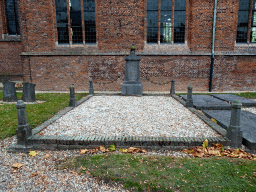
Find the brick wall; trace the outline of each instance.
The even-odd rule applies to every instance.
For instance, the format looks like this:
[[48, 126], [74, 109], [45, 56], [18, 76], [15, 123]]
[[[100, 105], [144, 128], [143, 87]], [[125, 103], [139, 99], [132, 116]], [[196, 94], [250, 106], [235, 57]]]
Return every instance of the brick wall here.
[[21, 38], [23, 46], [23, 51], [41, 52], [48, 51], [52, 51], [55, 45], [54, 34], [54, 17], [55, 15], [54, 0], [43, 0], [45, 1], [37, 0], [19, 0], [20, 20]]
[[21, 53], [22, 49], [21, 43], [19, 42], [4, 41], [0, 41], [0, 75], [7, 74], [11, 74], [15, 75], [22, 74], [22, 59], [20, 55], [19, 54]]
[[[181, 45], [153, 45], [145, 44], [146, 36], [146, 0], [96, 0], [96, 18], [97, 44], [91, 45], [66, 47], [54, 45], [57, 40], [56, 18], [54, 0], [19, 0], [19, 8], [21, 35], [21, 42], [0, 41], [0, 49], [5, 54], [0, 56], [0, 61], [11, 65], [1, 65], [0, 70], [5, 71], [23, 70], [23, 81], [34, 81], [37, 90], [68, 90], [69, 84], [75, 84], [77, 90], [88, 90], [89, 76], [93, 77], [95, 90], [120, 90], [124, 79], [125, 65], [124, 55], [128, 53], [131, 45], [135, 44], [136, 52], [142, 55], [140, 65], [143, 90], [151, 90], [167, 91], [171, 88], [170, 82], [173, 77], [176, 81], [176, 91], [186, 91], [188, 83], [193, 85], [195, 91], [208, 91], [211, 56], [213, 16], [214, 0], [187, 0], [187, 40], [187, 44]], [[217, 13], [215, 49], [216, 53], [214, 71], [213, 90], [255, 90], [255, 74], [256, 68], [255, 63], [256, 57], [254, 47], [239, 48], [235, 45], [238, 9], [238, 0], [218, 0]], [[0, 33], [4, 33], [4, 18], [0, 1]], [[242, 49], [244, 55], [236, 56]], [[20, 58], [19, 53], [25, 55]], [[245, 56], [248, 52], [251, 56]]]

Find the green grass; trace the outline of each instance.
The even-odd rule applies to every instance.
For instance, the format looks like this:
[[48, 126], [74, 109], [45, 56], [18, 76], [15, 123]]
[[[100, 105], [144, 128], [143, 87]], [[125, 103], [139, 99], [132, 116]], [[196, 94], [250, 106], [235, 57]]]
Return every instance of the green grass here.
[[211, 191], [256, 191], [256, 161], [223, 158], [206, 158], [202, 159], [190, 158], [173, 158], [165, 156], [154, 156], [123, 154], [119, 155], [115, 154], [107, 154], [103, 155], [98, 155], [79, 157], [72, 159], [67, 159], [58, 165], [59, 169], [73, 168], [82, 173], [87, 174], [88, 172], [93, 176], [111, 182], [113, 181], [118, 182], [128, 189], [135, 191], [161, 191], [171, 191], [175, 190], [186, 191], [200, 191], [204, 192]]
[[[34, 128], [41, 124], [52, 117], [59, 111], [63, 109], [68, 106], [69, 102], [69, 94], [49, 93], [45, 93], [41, 94], [36, 94], [36, 99], [46, 101], [46, 102], [39, 104], [30, 104], [26, 105], [26, 109], [28, 121], [31, 128]], [[0, 104], [0, 139], [4, 139], [4, 138], [12, 136], [16, 134], [17, 124], [17, 112], [15, 104]], [[76, 93], [76, 99], [78, 100], [82, 98], [85, 94], [86, 93]], [[20, 100], [22, 96], [22, 93], [17, 93], [17, 98]], [[0, 100], [3, 100], [3, 91], [0, 91]]]

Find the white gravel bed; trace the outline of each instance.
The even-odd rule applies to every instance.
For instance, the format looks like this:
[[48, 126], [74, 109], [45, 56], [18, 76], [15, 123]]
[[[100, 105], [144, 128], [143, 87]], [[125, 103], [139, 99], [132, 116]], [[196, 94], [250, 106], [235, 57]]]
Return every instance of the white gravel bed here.
[[256, 114], [256, 107], [251, 107], [249, 108], [242, 108], [242, 110], [245, 110], [250, 112]]
[[77, 136], [87, 134], [85, 135], [100, 136], [144, 136], [167, 137], [216, 137], [221, 136], [185, 107], [171, 97], [159, 96], [126, 97], [124, 96], [94, 96], [84, 103], [72, 110], [42, 131], [40, 134], [47, 135], [56, 135]]

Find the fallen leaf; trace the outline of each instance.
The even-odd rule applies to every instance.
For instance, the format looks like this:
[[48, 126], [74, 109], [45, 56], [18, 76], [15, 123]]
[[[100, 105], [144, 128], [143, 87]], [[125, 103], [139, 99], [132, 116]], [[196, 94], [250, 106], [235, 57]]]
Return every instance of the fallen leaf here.
[[12, 167], [18, 169], [24, 165], [21, 163], [16, 163], [12, 165]]
[[44, 158], [46, 159], [50, 157], [49, 153], [48, 155], [47, 153]]
[[109, 149], [105, 148], [103, 144], [102, 147], [101, 145], [99, 150], [104, 153], [107, 152], [109, 152]]
[[206, 149], [208, 148], [208, 140], [206, 139], [203, 143], [203, 148]]
[[35, 152], [37, 151], [30, 151], [29, 155], [33, 157], [37, 155], [39, 154]]
[[217, 121], [216, 120], [212, 118], [211, 120], [217, 124]]
[[86, 153], [90, 151], [87, 149], [81, 149], [80, 152], [80, 154], [85, 154]]
[[114, 143], [113, 144], [109, 146], [109, 151], [115, 151], [116, 149], [116, 147]]
[[120, 149], [120, 152], [123, 153], [127, 153], [128, 150], [126, 149]]
[[33, 177], [38, 175], [38, 173], [36, 172], [35, 172], [31, 173], [32, 174], [28, 177]]

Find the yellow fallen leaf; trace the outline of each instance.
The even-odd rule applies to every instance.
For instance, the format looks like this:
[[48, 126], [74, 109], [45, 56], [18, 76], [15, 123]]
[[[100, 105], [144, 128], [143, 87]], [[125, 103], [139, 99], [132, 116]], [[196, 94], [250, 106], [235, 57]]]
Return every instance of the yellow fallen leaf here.
[[127, 153], [128, 150], [126, 149], [120, 149], [121, 153]]
[[13, 168], [17, 168], [18, 169], [24, 165], [21, 163], [16, 163], [12, 165]]
[[217, 124], [217, 121], [216, 120], [212, 118], [211, 120]]
[[89, 150], [87, 149], [81, 149], [80, 152], [80, 154], [86, 154], [84, 153], [89, 152]]
[[39, 154], [35, 152], [37, 151], [30, 151], [29, 155], [33, 157], [37, 155]]
[[208, 147], [208, 140], [206, 139], [203, 143], [203, 148], [207, 149]]

